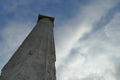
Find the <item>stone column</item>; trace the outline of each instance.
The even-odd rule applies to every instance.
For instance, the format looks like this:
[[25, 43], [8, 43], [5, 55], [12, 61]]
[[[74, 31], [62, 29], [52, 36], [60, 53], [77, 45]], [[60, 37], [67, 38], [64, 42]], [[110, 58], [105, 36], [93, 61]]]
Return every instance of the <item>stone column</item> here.
[[24, 41], [22, 44], [15, 53], [12, 57], [4, 67], [2, 70], [1, 77], [0, 77], [1, 79], [0, 80], [56, 80], [55, 62], [56, 60], [55, 51], [54, 36], [53, 32], [54, 24], [54, 19], [55, 18], [42, 15], [39, 15], [38, 18], [37, 25], [35, 27]]

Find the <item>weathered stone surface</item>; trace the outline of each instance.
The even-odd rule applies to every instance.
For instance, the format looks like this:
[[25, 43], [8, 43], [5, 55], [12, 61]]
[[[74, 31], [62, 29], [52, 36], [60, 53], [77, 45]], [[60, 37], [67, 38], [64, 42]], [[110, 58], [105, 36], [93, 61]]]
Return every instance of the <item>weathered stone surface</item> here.
[[35, 27], [24, 41], [22, 45], [19, 48], [8, 62], [4, 67], [2, 70], [2, 74], [1, 75], [0, 80], [56, 80], [55, 62], [56, 60], [55, 52], [54, 37], [53, 30], [54, 22], [53, 24], [54, 18], [45, 16], [39, 15], [38, 21], [36, 26]]

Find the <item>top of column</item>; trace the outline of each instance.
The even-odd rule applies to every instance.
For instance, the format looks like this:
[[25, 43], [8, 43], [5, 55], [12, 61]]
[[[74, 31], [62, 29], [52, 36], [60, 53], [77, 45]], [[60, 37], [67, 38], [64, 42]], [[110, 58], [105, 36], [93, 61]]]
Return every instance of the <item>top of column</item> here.
[[50, 19], [53, 23], [54, 21], [54, 17], [47, 16], [39, 14], [38, 17], [37, 23], [40, 19], [46, 18]]

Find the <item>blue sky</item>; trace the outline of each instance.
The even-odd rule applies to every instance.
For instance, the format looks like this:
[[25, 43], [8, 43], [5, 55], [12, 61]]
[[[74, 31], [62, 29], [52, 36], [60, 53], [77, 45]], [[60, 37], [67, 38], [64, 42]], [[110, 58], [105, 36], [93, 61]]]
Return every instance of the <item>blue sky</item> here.
[[55, 30], [54, 28], [55, 33], [56, 53], [57, 60], [56, 62], [57, 76], [57, 80], [119, 80], [120, 78], [120, 33], [119, 35], [120, 29], [120, 0], [1, 0], [0, 3], [0, 52], [1, 50], [0, 57], [0, 70], [4, 66], [9, 59], [19, 46], [35, 25], [37, 21], [37, 17], [39, 13], [42, 14], [55, 17]]

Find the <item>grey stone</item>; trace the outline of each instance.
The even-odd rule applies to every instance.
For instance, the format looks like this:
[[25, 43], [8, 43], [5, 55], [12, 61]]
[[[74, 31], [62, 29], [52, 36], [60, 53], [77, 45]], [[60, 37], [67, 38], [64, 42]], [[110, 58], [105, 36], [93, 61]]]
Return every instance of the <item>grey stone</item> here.
[[2, 70], [1, 77], [0, 75], [0, 80], [56, 80], [55, 62], [56, 60], [55, 51], [54, 36], [53, 32], [54, 24], [54, 19], [55, 18], [42, 15], [39, 15], [38, 18], [37, 25], [35, 27], [24, 41], [22, 44], [15, 53], [4, 67]]

